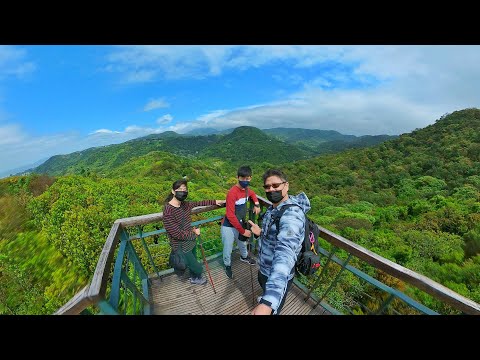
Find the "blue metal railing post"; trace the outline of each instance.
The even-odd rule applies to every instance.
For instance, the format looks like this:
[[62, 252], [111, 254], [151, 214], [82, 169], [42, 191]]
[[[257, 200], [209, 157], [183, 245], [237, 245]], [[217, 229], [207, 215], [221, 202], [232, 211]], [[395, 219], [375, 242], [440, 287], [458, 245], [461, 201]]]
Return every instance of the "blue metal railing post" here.
[[142, 242], [143, 247], [146, 252], [150, 262], [153, 268], [157, 275], [157, 277], [160, 277], [159, 271], [155, 264], [151, 254], [146, 243], [144, 238], [142, 235], [142, 231], [143, 231], [141, 226], [137, 226], [140, 238]]
[[311, 294], [314, 289], [318, 287], [320, 280], [322, 277], [325, 272], [326, 274], [326, 269], [331, 260], [333, 255], [338, 248], [334, 247], [333, 248], [331, 252], [330, 252], [326, 261], [322, 269], [315, 282], [309, 290], [306, 297], [304, 301], [306, 302], [310, 297]]
[[334, 280], [327, 290], [325, 292], [319, 299], [313, 308], [316, 308], [318, 305], [333, 288], [335, 286], [344, 270], [345, 270], [345, 267], [348, 263], [352, 255], [350, 252], [347, 258], [343, 263], [341, 268]]
[[390, 295], [380, 307], [378, 311], [374, 314], [377, 315], [382, 314], [388, 306], [393, 300], [395, 297], [395, 295], [394, 294], [390, 294]]

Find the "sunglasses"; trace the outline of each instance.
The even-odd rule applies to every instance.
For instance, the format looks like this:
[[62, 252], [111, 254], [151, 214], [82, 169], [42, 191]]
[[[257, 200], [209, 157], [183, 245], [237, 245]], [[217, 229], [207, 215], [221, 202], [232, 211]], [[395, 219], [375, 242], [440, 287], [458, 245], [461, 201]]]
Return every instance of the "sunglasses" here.
[[287, 182], [285, 181], [280, 183], [275, 183], [268, 185], [263, 185], [263, 187], [266, 191], [267, 190], [271, 187], [274, 189], [276, 189], [281, 185]]

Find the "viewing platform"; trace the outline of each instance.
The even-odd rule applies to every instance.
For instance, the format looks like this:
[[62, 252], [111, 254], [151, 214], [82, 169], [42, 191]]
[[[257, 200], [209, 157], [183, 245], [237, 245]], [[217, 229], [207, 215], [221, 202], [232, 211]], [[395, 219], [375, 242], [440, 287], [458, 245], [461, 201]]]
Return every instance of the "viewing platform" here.
[[[229, 279], [224, 272], [219, 224], [225, 210], [215, 205], [194, 208], [192, 226], [201, 226], [204, 251], [213, 282], [212, 286], [208, 272], [203, 272], [208, 282], [203, 285], [190, 284], [187, 273], [182, 276], [176, 275], [168, 265], [170, 246], [162, 224], [163, 213], [152, 214], [116, 220], [111, 229], [101, 253], [93, 277], [89, 283], [54, 314], [75, 314], [96, 313], [100, 314], [191, 315], [249, 315], [261, 293], [257, 278], [258, 268], [240, 261], [238, 251], [233, 251], [232, 260], [233, 279]], [[322, 315], [429, 314], [471, 314], [480, 315], [480, 305], [473, 301], [424, 276], [380, 256], [320, 226], [321, 266], [313, 275], [296, 277], [280, 315]], [[262, 212], [271, 204], [268, 200], [259, 197]], [[256, 256], [256, 244], [253, 237], [250, 241], [252, 256]], [[203, 261], [201, 249], [197, 241], [197, 259]], [[436, 303], [442, 312], [435, 311], [427, 305]], [[253, 221], [257, 221], [251, 207], [248, 216]], [[206, 219], [204, 212], [216, 212]]]

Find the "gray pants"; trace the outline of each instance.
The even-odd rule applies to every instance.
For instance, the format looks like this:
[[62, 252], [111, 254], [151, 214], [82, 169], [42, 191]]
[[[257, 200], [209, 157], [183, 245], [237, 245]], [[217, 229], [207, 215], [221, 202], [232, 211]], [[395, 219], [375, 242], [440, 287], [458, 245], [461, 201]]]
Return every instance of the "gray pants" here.
[[221, 226], [221, 232], [223, 247], [223, 261], [225, 266], [231, 266], [231, 255], [233, 248], [234, 240], [236, 240], [241, 256], [244, 258], [248, 256], [248, 251], [246, 245], [248, 243], [238, 240], [238, 231], [233, 227]]

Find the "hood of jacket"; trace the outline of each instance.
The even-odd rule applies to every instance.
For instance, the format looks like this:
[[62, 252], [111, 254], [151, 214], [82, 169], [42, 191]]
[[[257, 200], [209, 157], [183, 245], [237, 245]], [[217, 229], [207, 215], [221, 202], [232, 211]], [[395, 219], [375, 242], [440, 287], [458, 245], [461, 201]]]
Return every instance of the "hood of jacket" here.
[[277, 208], [277, 209], [281, 209], [285, 204], [295, 204], [300, 206], [306, 214], [311, 209], [310, 202], [308, 198], [304, 192], [303, 192], [296, 195], [289, 195], [288, 199], [280, 204]]

